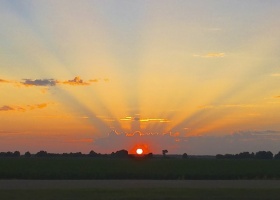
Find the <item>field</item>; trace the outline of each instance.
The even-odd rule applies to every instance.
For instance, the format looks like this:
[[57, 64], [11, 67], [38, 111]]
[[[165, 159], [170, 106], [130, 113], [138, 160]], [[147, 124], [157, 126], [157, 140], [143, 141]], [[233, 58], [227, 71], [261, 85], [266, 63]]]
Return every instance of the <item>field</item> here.
[[280, 160], [227, 160], [205, 159], [120, 159], [98, 158], [0, 158], [0, 179], [19, 179], [60, 180], [101, 179], [134, 179], [157, 180], [229, 180], [252, 179], [280, 179]]
[[15, 200], [30, 200], [34, 199], [49, 200], [54, 199], [69, 200], [80, 199], [84, 200], [91, 199], [109, 200], [114, 199], [133, 199], [137, 200], [148, 199], [174, 199], [181, 200], [185, 199], [192, 200], [205, 199], [210, 200], [222, 199], [271, 200], [279, 199], [280, 193], [280, 160], [227, 160], [205, 159], [125, 159], [100, 158], [0, 158], [0, 200], [12, 199]]
[[103, 200], [123, 200], [127, 199], [132, 200], [140, 200], [144, 199], [155, 200], [163, 199], [174, 200], [241, 200], [279, 200], [280, 189], [210, 189], [193, 189], [171, 188], [173, 189], [163, 188], [144, 189], [138, 188], [140, 189], [86, 189], [64, 190], [0, 190], [0, 196], [2, 200], [38, 200], [36, 199], [45, 200], [57, 200], [55, 199], [64, 200], [90, 200], [94, 199]]
[[191, 200], [206, 199], [210, 200], [219, 199], [235, 199], [262, 200], [269, 199], [274, 200], [279, 199], [280, 189], [280, 181], [276, 180], [0, 180], [0, 194], [1, 200], [26, 200], [39, 199], [43, 200], [60, 199], [65, 199], [70, 200], [79, 199], [83, 200], [92, 199], [110, 200], [111, 199], [173, 199], [187, 199]]

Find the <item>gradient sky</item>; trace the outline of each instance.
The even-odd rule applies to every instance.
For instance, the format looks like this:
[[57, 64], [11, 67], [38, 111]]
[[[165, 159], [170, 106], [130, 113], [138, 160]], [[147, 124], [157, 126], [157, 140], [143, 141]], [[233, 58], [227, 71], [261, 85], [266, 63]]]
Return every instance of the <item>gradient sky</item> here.
[[92, 150], [102, 153], [108, 153], [122, 149], [132, 150], [137, 146], [142, 145], [146, 152], [161, 153], [161, 149], [168, 149], [171, 154], [181, 153], [196, 154], [236, 153], [244, 151], [270, 150], [276, 154], [280, 149], [280, 2], [276, 0], [235, 1], [231, 0], [163, 0], [159, 1], [141, 0], [106, 0], [102, 1], [78, 0], [0, 0], [0, 151], [24, 151], [36, 152], [40, 150], [51, 152], [88, 152]]

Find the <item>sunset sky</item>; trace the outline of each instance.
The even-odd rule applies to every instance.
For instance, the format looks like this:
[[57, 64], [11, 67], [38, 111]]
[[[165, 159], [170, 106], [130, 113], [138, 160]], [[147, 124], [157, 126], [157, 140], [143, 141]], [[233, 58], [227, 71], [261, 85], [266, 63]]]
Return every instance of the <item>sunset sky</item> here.
[[82, 152], [87, 153], [91, 150], [102, 153], [108, 153], [122, 149], [132, 150], [137, 146], [142, 146], [146, 152], [161, 153], [164, 148], [171, 154], [200, 154], [235, 153], [246, 151], [271, 150], [274, 154], [280, 150], [280, 0], [235, 1], [231, 0], [120, 0], [116, 1], [110, 0], [0, 0], [0, 151], [29, 151], [34, 153], [40, 150], [51, 152]]

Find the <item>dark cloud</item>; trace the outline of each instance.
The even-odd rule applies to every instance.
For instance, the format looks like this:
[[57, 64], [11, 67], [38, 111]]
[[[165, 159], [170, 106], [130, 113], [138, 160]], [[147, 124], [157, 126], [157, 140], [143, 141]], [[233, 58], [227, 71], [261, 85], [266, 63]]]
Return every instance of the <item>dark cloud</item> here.
[[34, 79], [36, 80], [28, 79], [22, 79], [25, 81], [20, 83], [24, 84], [22, 85], [29, 86], [54, 86], [56, 85], [56, 81], [53, 79]]

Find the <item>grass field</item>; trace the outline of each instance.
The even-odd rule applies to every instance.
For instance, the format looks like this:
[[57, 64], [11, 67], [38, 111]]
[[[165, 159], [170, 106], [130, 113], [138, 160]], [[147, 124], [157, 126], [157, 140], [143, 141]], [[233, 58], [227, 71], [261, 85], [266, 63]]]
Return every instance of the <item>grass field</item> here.
[[241, 179], [280, 179], [280, 160], [218, 160], [214, 159], [210, 160], [204, 159], [123, 159], [89, 158], [32, 158], [28, 159], [24, 158], [0, 158], [0, 179], [73, 179], [150, 179], [159, 180], [164, 179], [168, 180], [183, 179], [213, 180], [218, 179], [222, 180]]
[[142, 189], [140, 188], [138, 189], [87, 189], [65, 190], [0, 190], [0, 196], [1, 200], [31, 200], [35, 199], [46, 200], [52, 200], [56, 199], [63, 200], [91, 200], [95, 199], [102, 200], [122, 200], [126, 199], [137, 200], [147, 199], [152, 200], [160, 199], [193, 200], [219, 200], [224, 199], [231, 200], [235, 199], [242, 200], [275, 200], [279, 199], [280, 189], [190, 189], [174, 188], [170, 189], [166, 188]]

